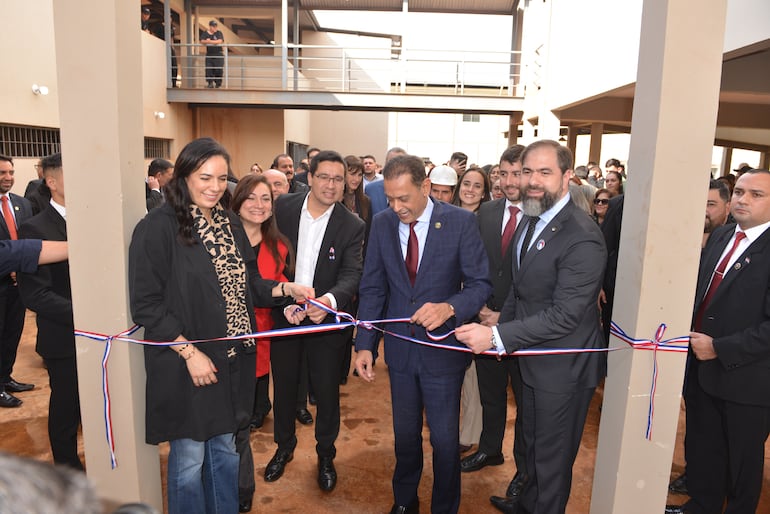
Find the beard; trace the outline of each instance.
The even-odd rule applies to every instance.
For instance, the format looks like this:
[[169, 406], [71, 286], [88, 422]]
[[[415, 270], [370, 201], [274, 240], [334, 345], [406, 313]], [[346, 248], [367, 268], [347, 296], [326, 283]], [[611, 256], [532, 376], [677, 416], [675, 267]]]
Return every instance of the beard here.
[[530, 189], [529, 187], [522, 188], [521, 194], [523, 195], [522, 209], [525, 214], [530, 217], [539, 216], [553, 207], [560, 200], [562, 190], [561, 188], [555, 193], [543, 190], [544, 193], [542, 197], [538, 198], [531, 198], [527, 195]]

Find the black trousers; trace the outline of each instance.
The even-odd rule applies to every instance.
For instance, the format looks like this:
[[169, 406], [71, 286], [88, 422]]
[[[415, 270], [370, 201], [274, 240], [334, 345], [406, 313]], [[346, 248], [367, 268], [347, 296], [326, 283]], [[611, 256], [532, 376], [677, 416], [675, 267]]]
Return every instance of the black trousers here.
[[334, 445], [339, 432], [340, 420], [339, 384], [343, 348], [345, 341], [340, 333], [330, 333], [294, 338], [287, 337], [274, 339], [271, 343], [271, 364], [273, 373], [274, 395], [274, 439], [280, 450], [293, 451], [297, 444], [295, 419], [297, 404], [297, 393], [302, 367], [303, 351], [306, 352], [309, 376], [317, 402], [317, 411], [315, 423], [316, 450], [319, 456], [336, 456], [336, 449]]
[[66, 358], [44, 358], [49, 376], [49, 381], [51, 390], [49, 406], [48, 432], [54, 463], [67, 465], [76, 469], [83, 470], [83, 466], [78, 456], [77, 449], [77, 432], [81, 421], [80, 412], [76, 360], [74, 356]]
[[751, 513], [756, 511], [763, 483], [765, 445], [770, 429], [770, 407], [740, 404], [715, 397], [705, 392], [699, 384], [696, 366], [688, 376], [685, 398], [687, 436], [685, 440], [685, 451], [687, 459], [687, 486], [691, 498], [686, 504], [688, 509], [695, 514], [723, 513], [723, 505], [726, 499], [725, 514]]
[[213, 82], [216, 86], [221, 86], [222, 82], [224, 62], [224, 56], [206, 56], [205, 60], [206, 66], [206, 78], [207, 82]]
[[16, 359], [18, 346], [24, 325], [25, 309], [19, 295], [17, 286], [12, 284], [10, 278], [0, 279], [9, 283], [0, 285], [0, 385], [9, 381]]
[[518, 357], [506, 357], [498, 361], [494, 356], [476, 356], [477, 375], [482, 408], [482, 431], [479, 444], [479, 451], [489, 455], [501, 454], [506, 424], [507, 408], [507, 393], [509, 378], [517, 406], [513, 450], [513, 454], [518, 472], [526, 474], [526, 457], [521, 410], [522, 398], [522, 384]]
[[521, 506], [529, 512], [560, 514], [565, 512], [571, 489], [572, 469], [579, 447], [587, 413], [595, 388], [585, 388], [562, 393], [553, 393], [533, 388], [523, 383], [522, 411], [529, 480], [522, 494]]

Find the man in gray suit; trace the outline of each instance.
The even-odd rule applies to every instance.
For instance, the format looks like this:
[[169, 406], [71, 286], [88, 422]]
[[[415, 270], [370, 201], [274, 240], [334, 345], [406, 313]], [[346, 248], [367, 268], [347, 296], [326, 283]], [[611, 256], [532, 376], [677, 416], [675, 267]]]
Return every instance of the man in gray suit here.
[[[529, 145], [522, 154], [522, 180], [523, 209], [527, 217], [519, 226], [514, 237], [516, 255], [513, 260], [512, 286], [495, 327], [472, 324], [457, 328], [456, 337], [477, 353], [491, 349], [503, 354], [525, 349], [603, 348], [607, 344], [600, 327], [597, 303], [606, 261], [606, 249], [599, 227], [570, 200], [568, 186], [572, 171], [571, 151], [554, 141], [544, 140]], [[519, 358], [523, 393], [521, 409], [529, 480], [519, 498], [492, 497], [491, 501], [500, 511], [512, 513], [564, 513], [570, 492], [572, 467], [577, 453], [589, 405], [596, 386], [606, 373], [606, 356], [602, 353], [572, 353], [560, 355], [528, 356]]]

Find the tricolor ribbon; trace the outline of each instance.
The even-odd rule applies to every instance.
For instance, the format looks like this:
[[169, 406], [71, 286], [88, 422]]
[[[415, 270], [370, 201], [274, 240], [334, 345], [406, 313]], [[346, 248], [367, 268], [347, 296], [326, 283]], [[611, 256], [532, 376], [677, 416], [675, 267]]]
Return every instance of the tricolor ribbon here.
[[[314, 299], [309, 299], [297, 309], [306, 309], [308, 304], [315, 306], [334, 316], [335, 323], [312, 325], [304, 325], [258, 332], [238, 336], [184, 341], [188, 344], [210, 342], [309, 335], [340, 330], [353, 326], [377, 331], [412, 343], [435, 348], [471, 353], [468, 347], [439, 343], [454, 334], [454, 329], [442, 335], [436, 335], [426, 331], [429, 342], [385, 329], [379, 326], [394, 323], [411, 323], [410, 318], [394, 318], [363, 321], [346, 312], [334, 309]], [[75, 330], [75, 336], [106, 342], [102, 362], [102, 388], [104, 399], [104, 412], [105, 430], [113, 470], [117, 466], [114, 437], [111, 419], [111, 408], [107, 365], [113, 341], [120, 341], [151, 346], [171, 346], [181, 344], [177, 341], [168, 341], [162, 342], [137, 339], [129, 337], [141, 327], [137, 325], [115, 335], [110, 335], [80, 330]], [[657, 351], [676, 352], [688, 352], [689, 337], [685, 336], [662, 340], [667, 326], [662, 323], [656, 331], [654, 340], [644, 339], [635, 339], [627, 335], [616, 323], [611, 322], [611, 333], [628, 344], [632, 349], [649, 350], [653, 351], [653, 374], [651, 387], [646, 436], [649, 441], [652, 437], [652, 425], [654, 414], [654, 398], [656, 390], [658, 372]], [[582, 353], [603, 353], [623, 349], [624, 347], [610, 348], [548, 348], [520, 349], [506, 356], [520, 356], [551, 355]], [[481, 354], [500, 357], [496, 350], [488, 350]]]

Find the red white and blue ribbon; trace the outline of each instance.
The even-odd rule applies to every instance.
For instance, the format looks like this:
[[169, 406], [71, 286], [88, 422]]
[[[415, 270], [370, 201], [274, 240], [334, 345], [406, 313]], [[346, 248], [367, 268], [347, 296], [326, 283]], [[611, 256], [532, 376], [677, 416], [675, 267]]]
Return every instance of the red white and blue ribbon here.
[[[471, 353], [471, 349], [464, 346], [444, 344], [440, 342], [454, 334], [454, 329], [441, 336], [426, 332], [429, 342], [387, 330], [380, 325], [399, 323], [411, 323], [410, 318], [397, 318], [362, 321], [346, 312], [333, 309], [314, 299], [307, 299], [307, 303], [323, 310], [335, 317], [335, 323], [312, 325], [304, 325], [258, 332], [231, 337], [185, 341], [186, 344], [266, 338], [274, 338], [309, 335], [340, 330], [354, 326], [376, 331], [413, 343], [435, 348]], [[85, 337], [93, 340], [106, 342], [102, 362], [102, 388], [104, 399], [104, 412], [105, 430], [113, 470], [117, 466], [114, 437], [111, 419], [111, 408], [107, 365], [113, 340], [151, 346], [171, 346], [182, 344], [178, 341], [169, 341], [161, 342], [130, 338], [141, 326], [136, 325], [116, 335], [110, 335], [75, 329], [75, 336]], [[679, 337], [663, 340], [666, 324], [661, 324], [656, 331], [654, 340], [644, 339], [635, 339], [627, 335], [616, 323], [612, 322], [611, 333], [628, 344], [632, 349], [649, 350], [653, 351], [653, 370], [646, 436], [648, 440], [652, 438], [652, 423], [654, 415], [654, 398], [656, 390], [658, 372], [657, 351], [676, 352], [688, 352], [689, 336]], [[553, 355], [583, 353], [603, 353], [624, 349], [626, 347], [613, 347], [611, 348], [539, 348], [521, 349], [509, 354], [500, 355], [493, 349], [481, 353], [497, 357], [518, 356]], [[298, 308], [305, 309], [306, 305]]]

